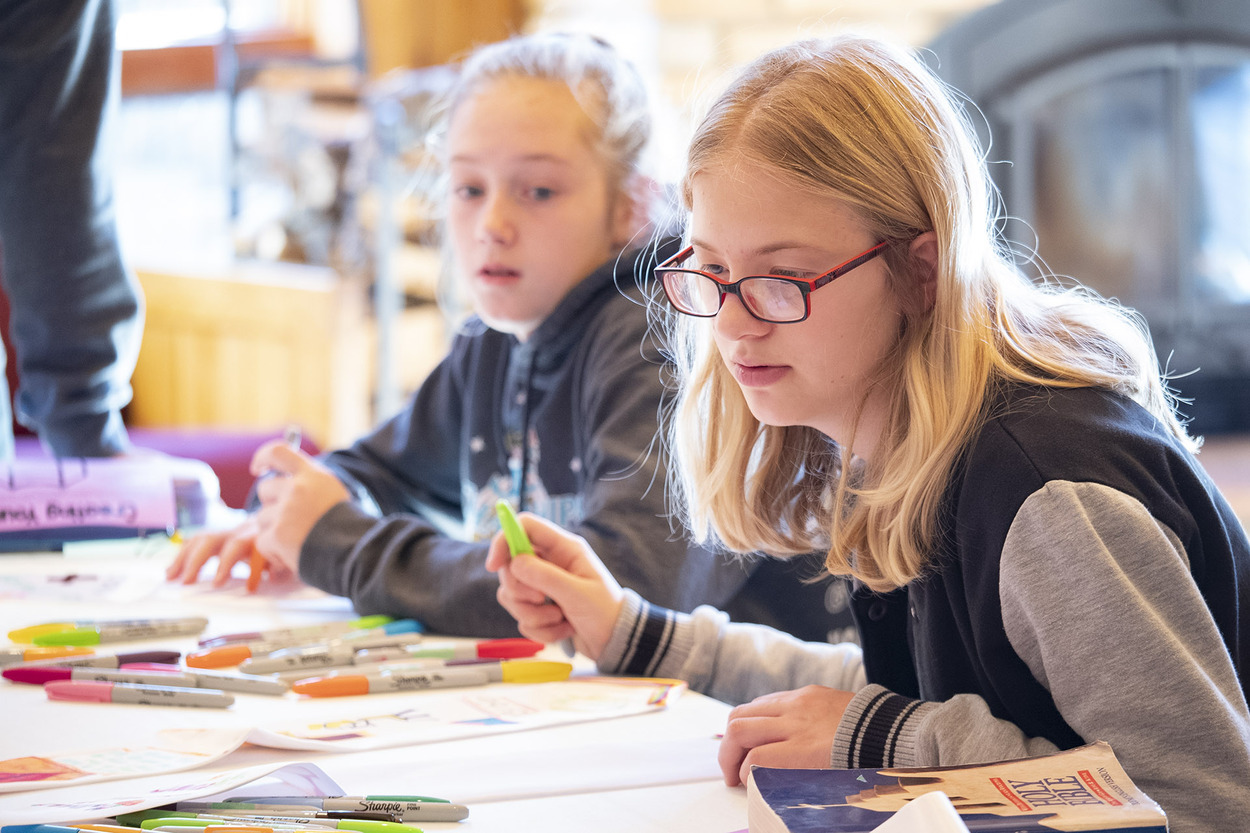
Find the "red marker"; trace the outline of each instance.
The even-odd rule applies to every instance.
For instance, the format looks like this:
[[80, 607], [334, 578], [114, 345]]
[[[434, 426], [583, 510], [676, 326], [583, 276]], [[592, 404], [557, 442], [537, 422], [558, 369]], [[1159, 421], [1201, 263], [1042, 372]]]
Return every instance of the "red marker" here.
[[397, 646], [365, 650], [358, 653], [354, 664], [421, 658], [454, 660], [473, 659], [515, 659], [535, 656], [544, 647], [543, 643], [523, 638], [506, 638], [480, 641], [475, 643], [449, 643], [441, 645]]

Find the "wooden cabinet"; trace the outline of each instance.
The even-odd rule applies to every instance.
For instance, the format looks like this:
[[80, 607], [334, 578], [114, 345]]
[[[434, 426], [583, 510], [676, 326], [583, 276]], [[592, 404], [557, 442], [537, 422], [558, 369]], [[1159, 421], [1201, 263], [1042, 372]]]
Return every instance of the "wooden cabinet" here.
[[223, 276], [201, 276], [145, 271], [137, 273], [146, 295], [146, 321], [141, 351], [133, 379], [134, 395], [129, 422], [135, 426], [279, 429], [289, 422], [298, 422], [321, 447], [331, 447], [349, 442], [371, 427], [372, 371], [375, 359], [363, 291], [328, 269], [286, 264], [265, 264], [261, 266], [239, 265]]

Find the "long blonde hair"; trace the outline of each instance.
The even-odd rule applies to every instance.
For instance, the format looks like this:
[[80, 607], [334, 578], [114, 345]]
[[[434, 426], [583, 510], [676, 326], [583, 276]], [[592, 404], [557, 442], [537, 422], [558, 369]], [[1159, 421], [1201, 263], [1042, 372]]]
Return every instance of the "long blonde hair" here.
[[[853, 453], [812, 428], [766, 426], [756, 420], [713, 347], [709, 321], [679, 316], [672, 335], [679, 387], [671, 438], [679, 466], [674, 485], [687, 524], [700, 541], [716, 538], [732, 551], [790, 555], [828, 548], [826, 564], [832, 573], [854, 575], [876, 590], [901, 586], [921, 574], [938, 535], [939, 507], [963, 448], [983, 423], [996, 386], [1012, 381], [1059, 387], [1102, 387], [1135, 399], [1184, 442], [1192, 443], [1176, 416], [1143, 327], [1135, 315], [1080, 289], [1031, 282], [1018, 271], [998, 234], [995, 196], [974, 133], [951, 93], [914, 56], [874, 40], [848, 36], [795, 43], [755, 60], [715, 103], [692, 139], [682, 191], [689, 209], [692, 178], [732, 157], [764, 167], [799, 187], [848, 202], [877, 239], [897, 241], [884, 255], [891, 284], [905, 310], [897, 342], [873, 378], [888, 401], [886, 425], [869, 465], [852, 464]], [[927, 304], [907, 242], [928, 231], [935, 233], [938, 252], [935, 299]]]

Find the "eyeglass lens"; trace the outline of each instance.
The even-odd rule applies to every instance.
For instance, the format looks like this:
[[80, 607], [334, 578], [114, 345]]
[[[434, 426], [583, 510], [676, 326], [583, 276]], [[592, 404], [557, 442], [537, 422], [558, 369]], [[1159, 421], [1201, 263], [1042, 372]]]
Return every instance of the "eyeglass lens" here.
[[[801, 320], [805, 316], [806, 307], [802, 291], [795, 284], [763, 277], [751, 277], [736, 285], [737, 293], [751, 313], [766, 320], [780, 322]], [[663, 276], [665, 287], [672, 302], [681, 312], [700, 316], [715, 316], [721, 307], [721, 294], [725, 287], [707, 276], [697, 272], [674, 270], [665, 272]]]

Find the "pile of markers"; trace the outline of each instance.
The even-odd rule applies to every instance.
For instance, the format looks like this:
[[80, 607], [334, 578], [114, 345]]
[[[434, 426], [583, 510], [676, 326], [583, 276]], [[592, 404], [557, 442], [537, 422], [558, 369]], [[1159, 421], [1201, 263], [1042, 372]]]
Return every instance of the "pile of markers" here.
[[264, 797], [231, 797], [219, 802], [182, 802], [152, 809], [120, 814], [111, 821], [96, 823], [9, 825], [0, 828], [0, 833], [77, 833], [81, 831], [101, 831], [105, 833], [137, 833], [144, 830], [162, 833], [192, 833], [194, 828], [213, 833], [277, 833], [296, 830], [322, 831], [329, 830], [355, 831], [359, 833], [423, 833], [412, 822], [450, 822], [464, 820], [470, 812], [466, 806], [427, 796], [268, 796]]
[[252, 687], [230, 675], [191, 674], [178, 668], [179, 650], [149, 650], [120, 653], [96, 653], [96, 646], [119, 642], [201, 634], [209, 623], [203, 616], [186, 618], [48, 622], [9, 632], [9, 639], [25, 647], [0, 648], [0, 663], [3, 677], [13, 682], [42, 685], [49, 699], [74, 701], [226, 707], [235, 699], [226, 689], [275, 693], [273, 681], [265, 681], [266, 687]]
[[[436, 644], [424, 643], [420, 624], [411, 619], [387, 620], [382, 617], [366, 617], [350, 622], [247, 634], [233, 634], [202, 641], [200, 650], [187, 656], [186, 665], [196, 668], [216, 668], [235, 664], [241, 674], [278, 680], [289, 685], [296, 694], [319, 697], [480, 685], [492, 682], [539, 682], [566, 679], [571, 671], [571, 664], [530, 659], [543, 648], [541, 643], [519, 638]], [[327, 633], [326, 628], [340, 629], [335, 633]]]
[[519, 638], [433, 644], [423, 642], [422, 626], [414, 620], [367, 615], [358, 619], [258, 632], [221, 635], [203, 639], [181, 667], [179, 651], [157, 650], [109, 654], [94, 654], [95, 646], [111, 642], [202, 634], [208, 622], [202, 617], [45, 623], [9, 632], [10, 639], [31, 647], [0, 649], [1, 675], [12, 682], [43, 685], [49, 699], [80, 701], [225, 708], [234, 704], [234, 692], [282, 696], [292, 691], [298, 695], [321, 697], [482, 685], [494, 682], [543, 682], [567, 679], [572, 664], [535, 659], [543, 644]]

